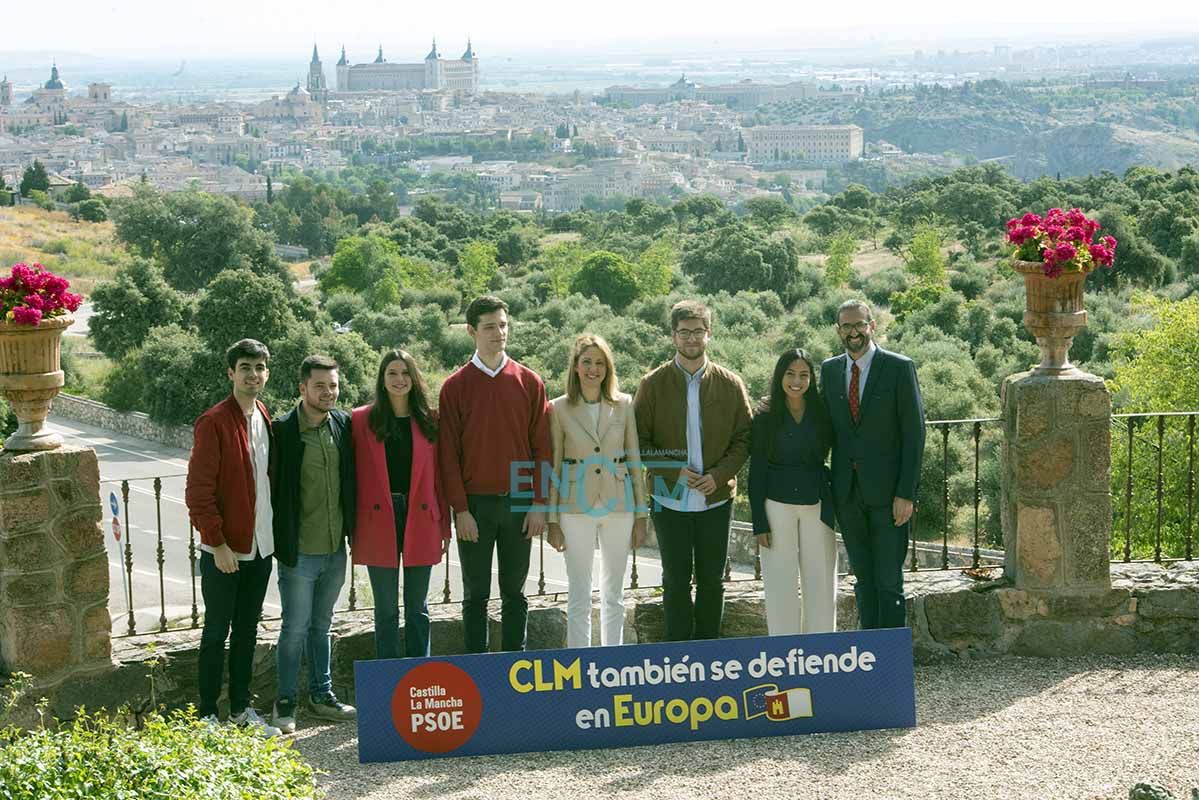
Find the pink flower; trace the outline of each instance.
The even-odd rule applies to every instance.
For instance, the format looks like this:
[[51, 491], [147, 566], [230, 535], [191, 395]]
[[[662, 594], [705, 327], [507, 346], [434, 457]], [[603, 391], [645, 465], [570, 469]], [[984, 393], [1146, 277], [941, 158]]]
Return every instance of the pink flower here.
[[1083, 229], [1077, 225], [1074, 225], [1067, 230], [1065, 234], [1065, 238], [1071, 241], [1082, 241], [1085, 235]]
[[1057, 244], [1055, 254], [1057, 262], [1068, 262], [1074, 258], [1077, 253], [1076, 248], [1067, 242], [1061, 242]]
[[1042, 221], [1042, 217], [1030, 212], [1025, 214], [1024, 214], [1020, 221], [1023, 225], [1030, 226], [1039, 225]]
[[42, 317], [42, 311], [36, 308], [18, 307], [12, 310], [13, 322], [19, 324], [38, 325]]
[[45, 306], [45, 301], [40, 295], [36, 294], [25, 295], [24, 301], [25, 305], [33, 309], [43, 310]]
[[1107, 235], [1101, 238], [1102, 243], [1106, 246], [1108, 250], [1113, 251], [1117, 245], [1117, 241], [1113, 236]]

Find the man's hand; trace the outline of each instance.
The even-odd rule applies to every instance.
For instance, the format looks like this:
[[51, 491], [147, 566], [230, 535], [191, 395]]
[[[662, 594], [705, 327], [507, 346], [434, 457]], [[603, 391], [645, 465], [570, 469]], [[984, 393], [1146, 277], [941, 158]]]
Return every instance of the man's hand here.
[[213, 552], [215, 565], [222, 573], [235, 573], [239, 571], [239, 565], [236, 556], [226, 542], [215, 548]]
[[688, 486], [692, 489], [698, 491], [705, 496], [712, 494], [716, 489], [716, 482], [714, 478], [710, 473], [701, 475], [687, 468], [683, 468], [680, 473], [681, 477], [686, 481]]
[[631, 547], [635, 550], [643, 546], [648, 535], [647, 526], [647, 519], [644, 517], [639, 517], [634, 520], [631, 536]]
[[441, 552], [443, 556], [447, 555], [449, 550], [450, 541], [449, 537], [442, 540], [442, 545]]
[[534, 508], [526, 513], [522, 529], [524, 530], [527, 539], [532, 539], [543, 534], [546, 527], [546, 516], [544, 511], [539, 506], [534, 506]]
[[559, 523], [553, 522], [548, 523], [547, 540], [554, 549], [559, 552], [563, 552], [566, 547], [564, 533]]
[[760, 547], [769, 549], [771, 545], [771, 535], [769, 531], [768, 532], [764, 532], [757, 535], [757, 540]]
[[893, 501], [893, 518], [895, 527], [901, 527], [909, 521], [913, 513], [913, 501], [904, 498], [895, 497]]
[[468, 511], [457, 512], [455, 529], [459, 541], [478, 542], [478, 529], [477, 524], [472, 514]]

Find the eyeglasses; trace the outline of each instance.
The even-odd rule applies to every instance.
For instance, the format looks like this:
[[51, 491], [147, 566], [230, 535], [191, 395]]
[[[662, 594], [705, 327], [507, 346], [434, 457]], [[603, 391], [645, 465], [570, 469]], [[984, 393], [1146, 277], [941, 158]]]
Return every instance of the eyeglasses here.
[[863, 333], [867, 331], [869, 327], [869, 321], [860, 321], [852, 323], [843, 323], [838, 325], [839, 331], [844, 334], [857, 333]]
[[676, 329], [675, 333], [680, 339], [689, 340], [701, 340], [708, 332], [708, 328], [701, 328], [699, 329]]

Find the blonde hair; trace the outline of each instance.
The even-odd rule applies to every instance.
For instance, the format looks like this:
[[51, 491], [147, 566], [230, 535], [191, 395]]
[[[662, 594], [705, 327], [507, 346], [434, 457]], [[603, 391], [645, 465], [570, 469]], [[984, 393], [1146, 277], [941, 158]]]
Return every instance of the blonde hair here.
[[601, 383], [601, 397], [611, 403], [615, 403], [618, 389], [613, 355], [610, 346], [603, 337], [593, 334], [583, 333], [576, 338], [572, 347], [569, 367], [566, 378], [566, 391], [568, 399], [572, 404], [578, 402], [582, 395], [581, 384], [576, 368], [582, 353], [590, 347], [596, 347], [602, 354], [606, 365], [605, 375]]

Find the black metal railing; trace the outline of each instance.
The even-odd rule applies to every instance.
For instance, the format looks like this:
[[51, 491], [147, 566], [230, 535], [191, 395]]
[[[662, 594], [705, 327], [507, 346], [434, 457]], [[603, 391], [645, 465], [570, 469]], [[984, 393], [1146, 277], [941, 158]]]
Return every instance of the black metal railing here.
[[[1112, 557], [1126, 563], [1148, 561], [1162, 563], [1194, 559], [1194, 527], [1196, 411], [1112, 414], [1112, 485], [1114, 518]], [[1134, 499], [1147, 495], [1149, 502], [1134, 503]]]
[[[909, 572], [987, 567], [1002, 564], [998, 526], [1000, 419], [994, 418], [929, 421], [920, 497], [910, 524]], [[1113, 503], [1113, 560], [1162, 562], [1193, 559], [1195, 419], [1199, 411], [1112, 415], [1112, 496], [1123, 501]], [[199, 626], [203, 609], [197, 584], [200, 547], [181, 497], [168, 496], [163, 481], [184, 479], [185, 472], [150, 477], [102, 480], [121, 494], [125, 533], [118, 552], [125, 596], [125, 636], [148, 632], [138, 630], [138, 599], [151, 592], [157, 605], [156, 631]], [[724, 577], [728, 582], [761, 580], [761, 552], [749, 523], [736, 520]], [[547, 590], [546, 543], [543, 536], [538, 544], [537, 595], [560, 595], [563, 591]], [[628, 589], [649, 588], [641, 584], [638, 566], [655, 561], [643, 551], [633, 550]], [[445, 559], [439, 603], [456, 603], [451, 587], [451, 557]], [[351, 564], [346, 610], [359, 610], [356, 569]], [[169, 574], [168, 565], [187, 563], [186, 577]], [[131, 524], [133, 519], [154, 519], [153, 529]], [[166, 514], [164, 527], [164, 500], [179, 506]], [[157, 565], [154, 571], [137, 569], [148, 561]], [[153, 508], [147, 508], [140, 498], [152, 499]], [[168, 593], [168, 584], [181, 587]]]

